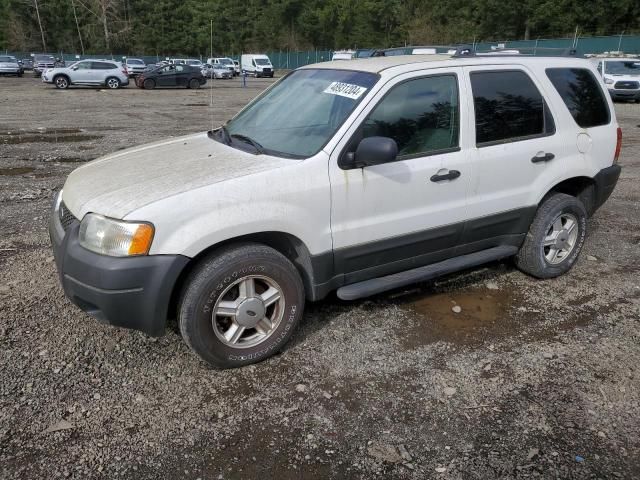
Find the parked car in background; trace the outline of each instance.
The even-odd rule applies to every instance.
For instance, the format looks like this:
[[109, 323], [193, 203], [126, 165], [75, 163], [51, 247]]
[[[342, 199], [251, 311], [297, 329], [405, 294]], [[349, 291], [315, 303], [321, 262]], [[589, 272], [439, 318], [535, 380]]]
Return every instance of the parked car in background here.
[[199, 88], [206, 83], [206, 79], [203, 74], [200, 67], [181, 64], [172, 64], [160, 67], [153, 70], [144, 72], [136, 78], [136, 85], [140, 88], [151, 90], [157, 87], [184, 87], [194, 89]]
[[299, 68], [264, 92], [220, 128], [119, 151], [71, 172], [54, 203], [49, 230], [60, 281], [71, 302], [104, 322], [162, 336], [168, 320], [176, 315], [185, 343], [207, 363], [228, 369], [258, 362], [282, 350], [302, 318], [305, 302], [320, 300], [336, 289], [338, 298], [350, 301], [512, 256], [519, 270], [543, 280], [565, 274], [577, 263], [589, 228], [588, 218], [610, 197], [620, 174], [619, 157], [622, 137], [613, 105], [593, 65], [583, 59], [558, 57], [414, 55], [322, 63]]
[[613, 57], [609, 58], [599, 58], [591, 60], [597, 63], [597, 69], [602, 76], [609, 93], [614, 100], [628, 100], [640, 102], [640, 58], [620, 57]]
[[110, 89], [116, 89], [129, 84], [129, 78], [127, 70], [120, 62], [108, 60], [95, 60], [89, 59], [76, 62], [67, 67], [62, 67], [46, 69], [42, 74], [42, 81], [46, 83], [52, 83], [59, 89], [65, 89], [72, 85], [105, 86]]
[[198, 59], [191, 59], [187, 58], [185, 59], [176, 58], [170, 60], [171, 65], [172, 64], [179, 64], [191, 66], [200, 67], [203, 65], [202, 61]]
[[207, 59], [207, 64], [219, 67], [224, 68], [231, 72], [234, 77], [236, 75], [234, 61], [227, 57], [217, 57], [215, 58], [211, 58]]
[[33, 59], [29, 57], [26, 57], [21, 60], [23, 68], [23, 70], [33, 70], [34, 64]]
[[274, 77], [274, 69], [268, 56], [263, 54], [243, 54], [241, 57], [241, 69], [249, 75], [252, 75], [258, 77]]
[[16, 57], [8, 55], [0, 55], [0, 75], [15, 75], [22, 78], [23, 72], [23, 67], [18, 61]]
[[208, 63], [203, 65], [201, 69], [202, 73], [206, 78], [215, 79], [232, 79], [234, 74], [233, 71], [221, 65], [213, 65]]
[[332, 59], [333, 60], [351, 60], [355, 58], [356, 52], [352, 50], [340, 50], [342, 51], [337, 51], [333, 52]]
[[45, 54], [36, 54], [33, 58], [33, 70], [34, 76], [39, 77], [45, 69], [53, 68], [58, 67], [64, 67], [65, 63], [63, 60], [55, 58], [54, 56]]
[[146, 70], [147, 66], [143, 60], [136, 58], [127, 58], [124, 64], [130, 77], [134, 77], [140, 74]]

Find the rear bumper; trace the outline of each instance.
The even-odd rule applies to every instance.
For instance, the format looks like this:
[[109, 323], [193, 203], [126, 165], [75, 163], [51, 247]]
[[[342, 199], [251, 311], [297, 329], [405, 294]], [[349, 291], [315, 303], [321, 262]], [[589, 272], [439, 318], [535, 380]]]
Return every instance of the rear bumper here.
[[618, 165], [613, 165], [604, 169], [603, 169], [594, 177], [595, 185], [595, 192], [593, 202], [593, 208], [592, 213], [593, 213], [606, 202], [615, 188], [616, 185], [621, 172], [621, 167]]
[[188, 262], [189, 258], [179, 255], [163, 255], [123, 258], [109, 257], [91, 252], [80, 245], [78, 240], [79, 222], [75, 221], [64, 231], [55, 210], [50, 221], [49, 229], [56, 265], [65, 294], [75, 305], [101, 322], [121, 327], [139, 330], [151, 336], [161, 336], [164, 332], [172, 291], [180, 273]]

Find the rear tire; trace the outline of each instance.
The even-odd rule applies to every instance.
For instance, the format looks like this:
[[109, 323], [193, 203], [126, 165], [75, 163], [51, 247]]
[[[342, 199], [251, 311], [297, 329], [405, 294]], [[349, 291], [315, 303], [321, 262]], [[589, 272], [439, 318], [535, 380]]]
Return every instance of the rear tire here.
[[150, 79], [145, 79], [143, 83], [143, 88], [149, 90], [151, 90], [155, 88], [156, 84], [154, 80]]
[[305, 297], [301, 279], [294, 265], [284, 256], [272, 248], [259, 244], [245, 244], [225, 248], [205, 258], [191, 273], [187, 279], [180, 301], [178, 314], [181, 333], [189, 347], [210, 365], [220, 368], [234, 368], [258, 362], [267, 358], [281, 350], [293, 333], [303, 314]]
[[57, 89], [66, 89], [69, 87], [70, 83], [69, 78], [63, 75], [57, 75], [53, 80], [54, 83]]
[[189, 81], [188, 86], [188, 88], [191, 89], [197, 89], [201, 87], [200, 83], [198, 79], [193, 78]]
[[556, 193], [545, 199], [538, 209], [525, 240], [516, 257], [516, 264], [519, 269], [537, 278], [552, 278], [565, 273], [572, 268], [582, 249], [586, 233], [586, 226], [587, 212], [581, 201], [574, 197], [566, 194]]
[[116, 89], [120, 88], [121, 84], [120, 80], [118, 78], [114, 77], [110, 77], [106, 79], [105, 84], [109, 89]]

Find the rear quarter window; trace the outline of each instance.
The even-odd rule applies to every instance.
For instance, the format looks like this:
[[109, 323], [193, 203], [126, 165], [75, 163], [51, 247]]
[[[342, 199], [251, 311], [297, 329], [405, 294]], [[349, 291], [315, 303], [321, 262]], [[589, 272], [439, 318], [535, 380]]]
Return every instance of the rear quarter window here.
[[587, 128], [605, 125], [610, 123], [610, 112], [602, 90], [591, 70], [580, 68], [547, 68], [546, 74], [553, 85], [560, 95], [577, 124], [583, 128]]

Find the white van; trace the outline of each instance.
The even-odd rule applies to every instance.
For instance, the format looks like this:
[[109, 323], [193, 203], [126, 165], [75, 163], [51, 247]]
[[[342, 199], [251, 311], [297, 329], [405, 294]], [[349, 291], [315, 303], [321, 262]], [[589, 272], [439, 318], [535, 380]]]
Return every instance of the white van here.
[[352, 50], [343, 50], [339, 51], [334, 51], [332, 56], [332, 60], [334, 61], [339, 60], [351, 60], [355, 58], [356, 52]]
[[263, 54], [243, 54], [241, 57], [241, 69], [250, 75], [253, 75], [257, 77], [274, 77], [274, 68], [268, 56]]
[[569, 271], [578, 260], [592, 214], [608, 199], [618, 181], [621, 137], [612, 103], [594, 66], [579, 58], [406, 55], [321, 63], [297, 69], [257, 97], [227, 123], [217, 129], [122, 150], [81, 166], [70, 174], [54, 203], [49, 230], [63, 291], [78, 307], [107, 323], [161, 336], [168, 318], [177, 318], [186, 343], [207, 362], [218, 367], [236, 367], [263, 360], [282, 349], [302, 318], [305, 302], [320, 300], [336, 289], [340, 299], [354, 300], [511, 256], [520, 270], [537, 278], [552, 278]]

